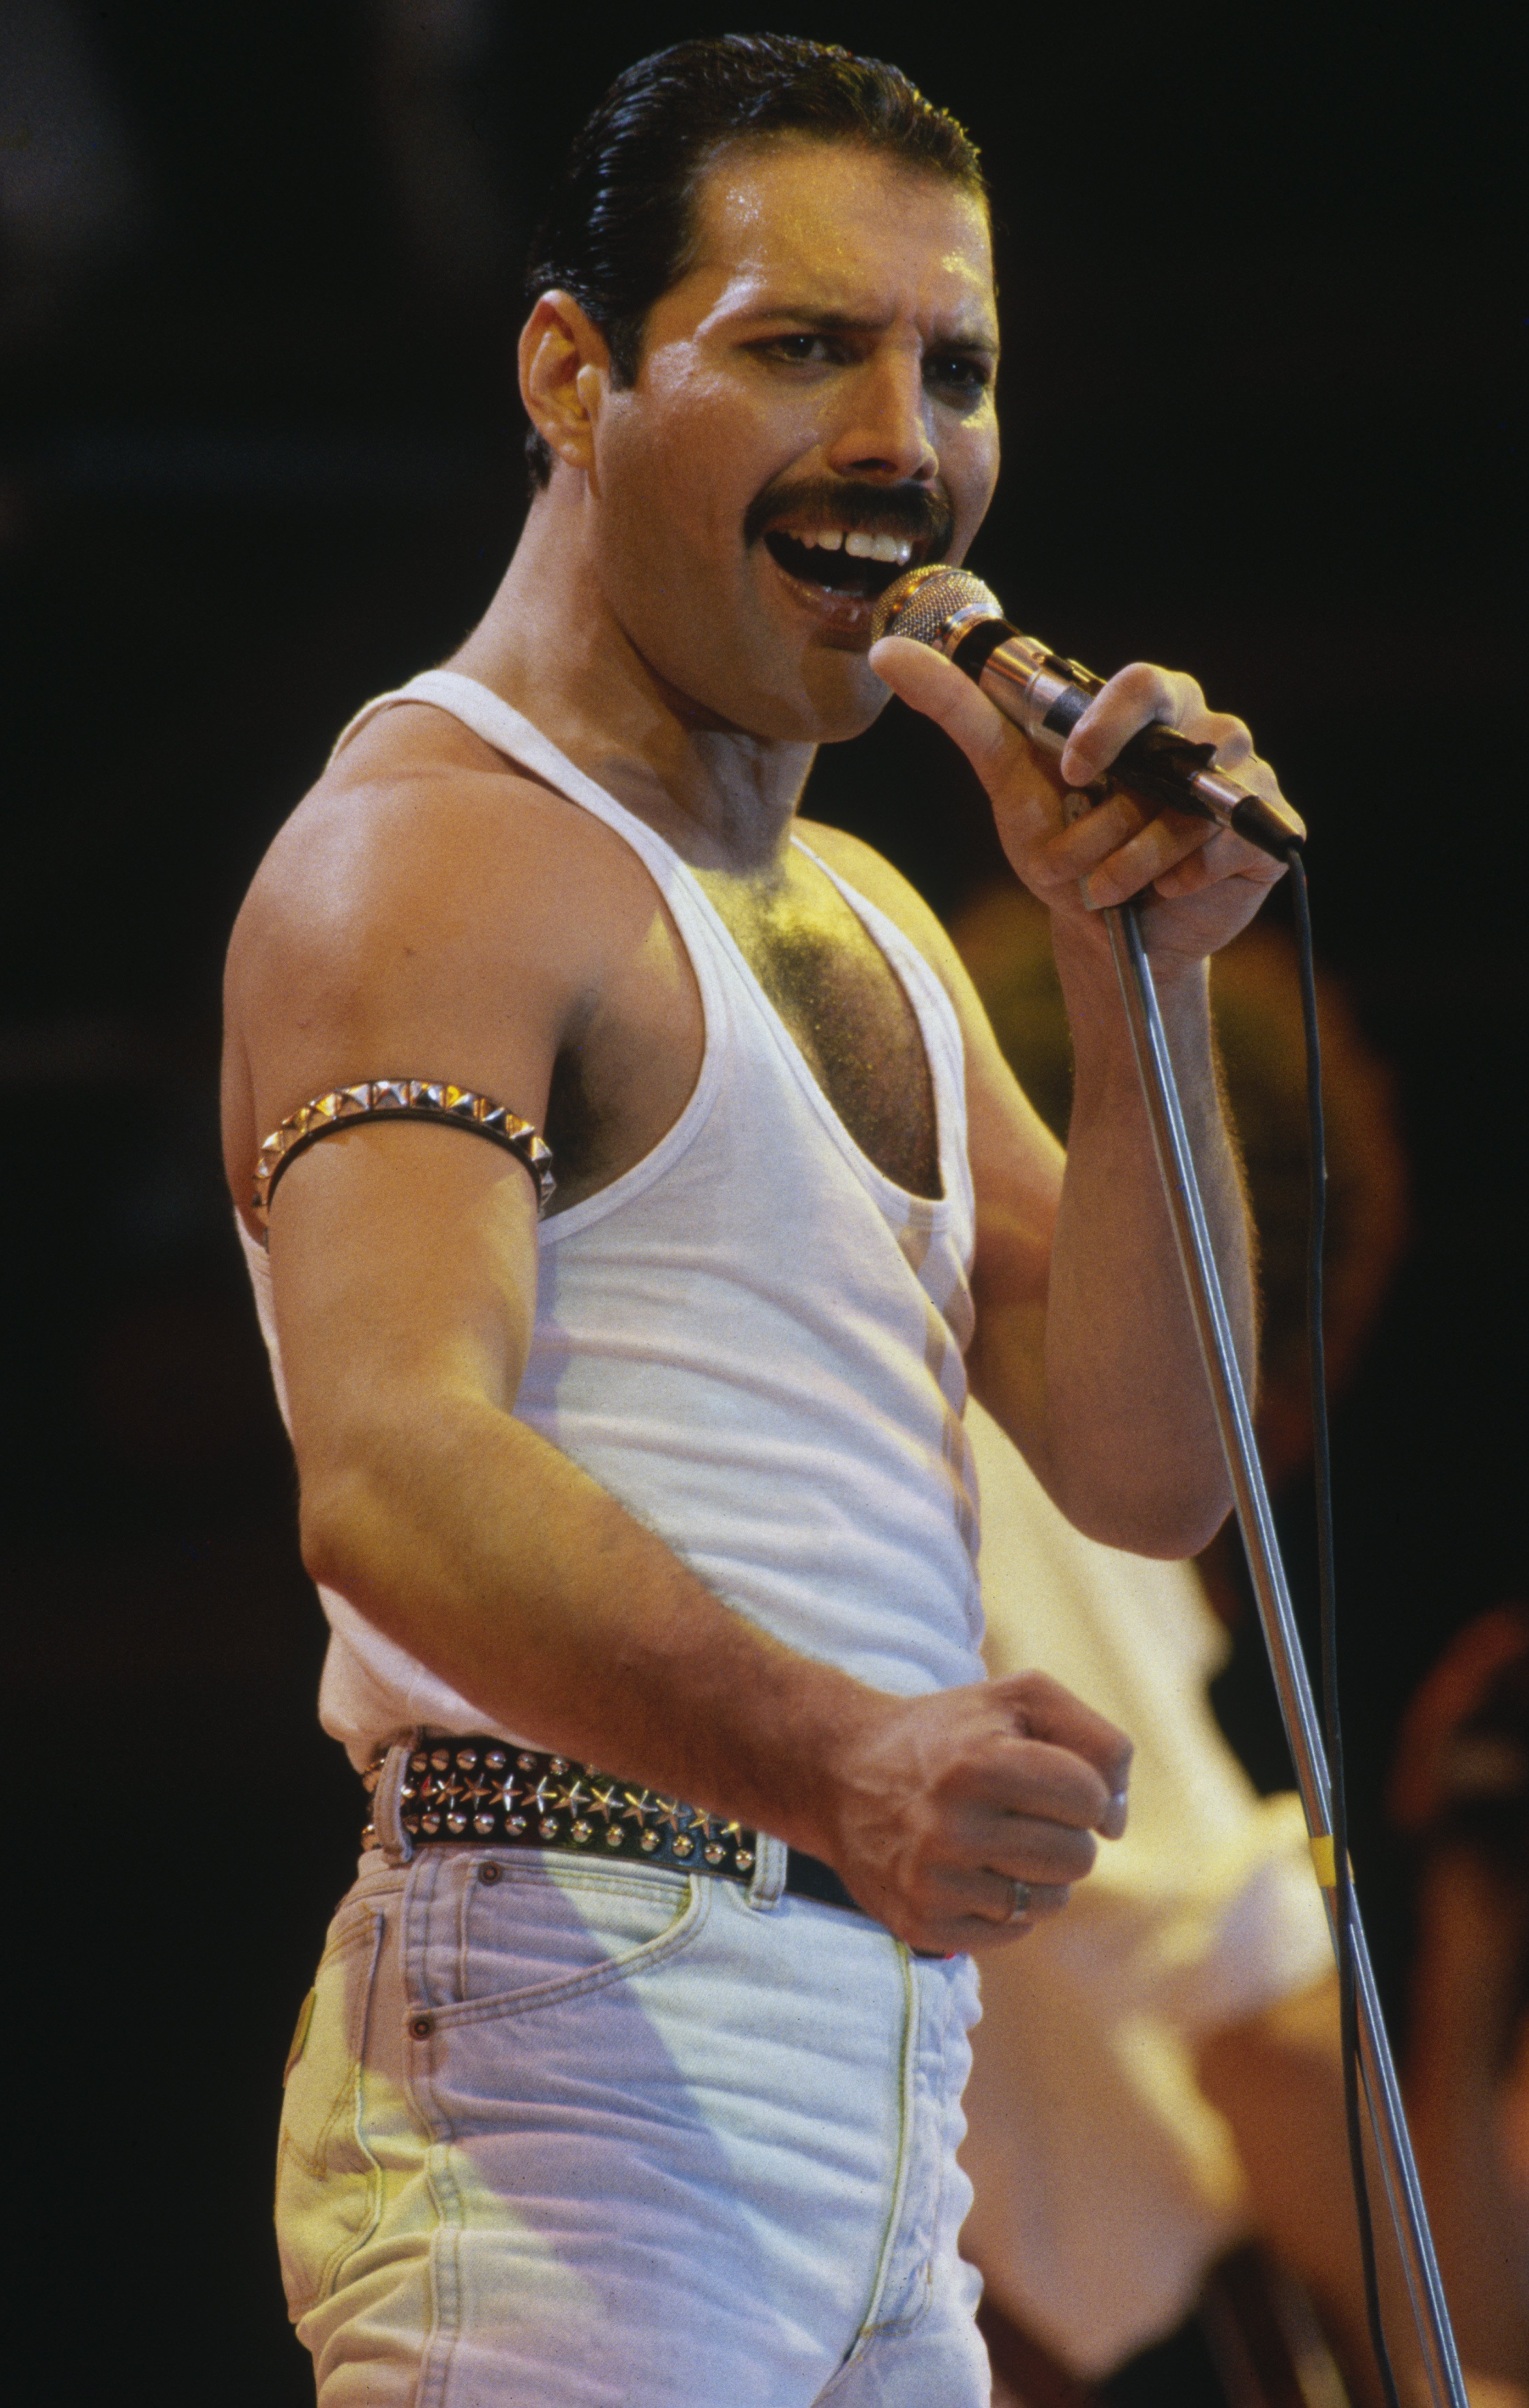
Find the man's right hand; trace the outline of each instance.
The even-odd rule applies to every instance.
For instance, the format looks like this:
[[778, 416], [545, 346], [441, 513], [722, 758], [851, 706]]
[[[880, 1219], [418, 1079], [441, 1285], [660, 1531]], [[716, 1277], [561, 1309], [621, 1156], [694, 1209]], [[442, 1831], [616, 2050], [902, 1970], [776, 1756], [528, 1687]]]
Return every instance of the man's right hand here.
[[[1028, 1671], [1002, 1681], [901, 1699], [879, 1699], [882, 1711], [857, 1722], [833, 1757], [826, 1808], [835, 1867], [865, 1911], [914, 1948], [942, 1954], [992, 1946], [1019, 1936], [1038, 1915], [1058, 1910], [1095, 1860], [1095, 1834], [1115, 1839], [1124, 1830], [1131, 1742], [1122, 1732], [1043, 1672]], [[1016, 1882], [1029, 1890], [1024, 1911], [1016, 1915]]]

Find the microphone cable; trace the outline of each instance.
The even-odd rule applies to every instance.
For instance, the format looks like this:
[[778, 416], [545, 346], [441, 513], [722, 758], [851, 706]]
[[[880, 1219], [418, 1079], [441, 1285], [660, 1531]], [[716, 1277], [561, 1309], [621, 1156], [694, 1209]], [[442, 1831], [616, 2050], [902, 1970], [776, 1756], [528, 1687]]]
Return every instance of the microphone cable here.
[[1319, 1019], [1308, 884], [1300, 848], [1293, 843], [1285, 852], [1293, 896], [1304, 1036], [1308, 1134], [1308, 1335], [1313, 1439], [1322, 1713], [1329, 1777], [1331, 1829], [1335, 1861], [1335, 1915], [1346, 2130], [1359, 2236], [1369, 2334], [1388, 2408], [1401, 2408], [1383, 2324], [1360, 2095], [1361, 2057], [1353, 1930], [1354, 1908], [1339, 1698], [1332, 1472], [1324, 1354], [1324, 1248], [1327, 1197], [1327, 1174]]

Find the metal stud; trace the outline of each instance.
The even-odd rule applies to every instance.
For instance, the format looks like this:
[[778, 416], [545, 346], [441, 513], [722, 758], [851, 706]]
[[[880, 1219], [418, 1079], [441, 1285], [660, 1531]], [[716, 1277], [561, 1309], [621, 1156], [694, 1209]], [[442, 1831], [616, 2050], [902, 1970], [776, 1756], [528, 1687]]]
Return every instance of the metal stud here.
[[694, 1842], [689, 1836], [682, 1833], [675, 1837], [672, 1842], [672, 1852], [674, 1856], [682, 1859], [688, 1859], [693, 1852]]
[[439, 1829], [441, 1818], [437, 1813], [428, 1812], [422, 1818], [422, 1829], [433, 1837]]
[[660, 1846], [660, 1835], [656, 1830], [647, 1829], [641, 1833], [639, 1844], [644, 1852], [650, 1854]]
[[436, 1749], [431, 1753], [429, 1760], [432, 1768], [436, 1771], [443, 1772], [449, 1770], [450, 1763], [450, 1750]]
[[419, 1752], [410, 1756], [410, 1770], [417, 1774], [424, 1772], [428, 1767], [428, 1757], [424, 1752]]
[[538, 1826], [540, 1836], [544, 1841], [550, 1842], [558, 1838], [560, 1831], [560, 1826], [554, 1817], [547, 1816], [541, 1820]]
[[573, 1823], [570, 1835], [574, 1842], [581, 1845], [587, 1843], [593, 1835], [592, 1825], [580, 1818]]
[[455, 1836], [459, 1836], [464, 1832], [467, 1827], [467, 1817], [459, 1811], [452, 1811], [446, 1818], [448, 1829]]
[[517, 1758], [518, 1766], [522, 1770], [529, 1772], [537, 1770], [538, 1760], [536, 1755], [523, 1750]]
[[610, 1826], [605, 1830], [605, 1842], [607, 1847], [613, 1850], [618, 1849], [622, 1845], [623, 1835], [617, 1826]]
[[526, 1819], [524, 1815], [516, 1813], [507, 1817], [507, 1828], [510, 1833], [517, 1834], [522, 1833], [526, 1828]]
[[456, 1762], [458, 1769], [467, 1771], [476, 1770], [478, 1763], [478, 1752], [472, 1749], [464, 1749], [457, 1752]]
[[487, 1836], [493, 1832], [494, 1826], [494, 1818], [492, 1813], [480, 1813], [473, 1817], [474, 1829], [481, 1836]]
[[[724, 1858], [724, 1851], [720, 1844], [713, 1842], [705, 1847], [703, 1853], [705, 1860], [708, 1865], [715, 1866], [722, 1864]], [[677, 1853], [679, 1844], [677, 1842]]]
[[751, 1852], [739, 1847], [736, 1852], [736, 1866], [740, 1872], [748, 1872], [752, 1869], [754, 1857]]
[[489, 1750], [485, 1758], [485, 1765], [488, 1770], [496, 1773], [503, 1771], [507, 1762], [507, 1756], [506, 1751], [500, 1748]]
[[554, 1755], [550, 1759], [549, 1769], [553, 1775], [561, 1776], [566, 1773], [569, 1768], [568, 1760]]

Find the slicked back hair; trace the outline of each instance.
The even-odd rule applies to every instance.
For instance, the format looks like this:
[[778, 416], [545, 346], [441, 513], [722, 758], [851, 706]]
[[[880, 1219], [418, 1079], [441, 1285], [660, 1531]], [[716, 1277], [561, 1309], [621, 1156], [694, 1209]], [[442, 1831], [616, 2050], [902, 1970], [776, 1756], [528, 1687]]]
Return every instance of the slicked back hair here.
[[[620, 77], [579, 132], [532, 246], [526, 289], [529, 305], [549, 290], [566, 290], [601, 332], [608, 347], [613, 379], [622, 387], [636, 381], [647, 313], [686, 271], [693, 250], [695, 192], [713, 159], [728, 143], [791, 135], [857, 145], [986, 198], [978, 150], [958, 122], [928, 102], [899, 68], [798, 37], [764, 34], [686, 40], [635, 64]], [[527, 434], [527, 466], [533, 495], [550, 480], [552, 454], [534, 425]]]

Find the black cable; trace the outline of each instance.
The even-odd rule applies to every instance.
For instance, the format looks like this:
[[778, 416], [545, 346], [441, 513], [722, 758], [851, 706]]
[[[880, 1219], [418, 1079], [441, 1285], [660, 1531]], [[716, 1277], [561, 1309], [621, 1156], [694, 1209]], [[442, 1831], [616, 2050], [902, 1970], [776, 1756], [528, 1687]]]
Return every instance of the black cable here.
[[1339, 1702], [1332, 1483], [1323, 1336], [1323, 1263], [1327, 1183], [1319, 1025], [1308, 898], [1304, 866], [1298, 849], [1287, 851], [1295, 922], [1305, 1044], [1309, 1140], [1308, 1304], [1309, 1369], [1314, 1445], [1323, 1719], [1330, 1784], [1330, 1814], [1336, 1872], [1335, 1901], [1346, 2127], [1360, 2241], [1369, 2333], [1388, 2408], [1400, 2408], [1385, 2336], [1379, 2290], [1374, 2229], [1365, 2163], [1360, 2094], [1360, 2040], [1353, 1935], [1354, 1905], [1348, 1841], [1348, 1818]]

